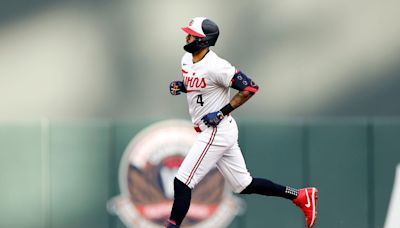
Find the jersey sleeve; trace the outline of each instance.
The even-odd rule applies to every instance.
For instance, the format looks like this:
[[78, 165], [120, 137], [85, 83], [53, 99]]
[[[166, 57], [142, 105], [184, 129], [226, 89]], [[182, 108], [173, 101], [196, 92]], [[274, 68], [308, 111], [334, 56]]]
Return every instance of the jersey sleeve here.
[[212, 70], [211, 75], [212, 76], [211, 80], [212, 80], [218, 85], [219, 85], [223, 87], [229, 87], [236, 70], [235, 67], [225, 60], [220, 59], [222, 60], [216, 62]]

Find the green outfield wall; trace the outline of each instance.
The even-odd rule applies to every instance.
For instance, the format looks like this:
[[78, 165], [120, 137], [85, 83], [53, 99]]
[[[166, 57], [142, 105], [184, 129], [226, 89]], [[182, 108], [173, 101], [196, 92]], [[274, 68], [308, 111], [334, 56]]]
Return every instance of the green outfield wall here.
[[[119, 194], [118, 179], [118, 168], [121, 157], [130, 140], [142, 129], [155, 121], [140, 122], [91, 120], [87, 121], [52, 121], [44, 120], [35, 122], [0, 122], [0, 228], [124, 228], [118, 217], [107, 213], [106, 204], [109, 199]], [[382, 228], [384, 223], [393, 183], [396, 165], [400, 163], [400, 119], [362, 119], [351, 119], [295, 120], [238, 121], [240, 132], [240, 144], [247, 162], [248, 168], [254, 176], [267, 178], [279, 183], [296, 187], [314, 185], [319, 187], [319, 217], [316, 227], [325, 228]], [[261, 227], [299, 228], [304, 227], [302, 213], [288, 201], [276, 198], [249, 195], [242, 197], [247, 205], [246, 212], [233, 221], [230, 228], [256, 228]]]

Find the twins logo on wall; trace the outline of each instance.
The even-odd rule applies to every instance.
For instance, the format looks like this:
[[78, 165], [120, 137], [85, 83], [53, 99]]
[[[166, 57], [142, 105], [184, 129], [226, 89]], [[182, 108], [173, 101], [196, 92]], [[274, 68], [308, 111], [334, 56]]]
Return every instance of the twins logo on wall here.
[[[169, 216], [172, 205], [174, 192], [173, 187], [173, 179], [186, 154], [195, 140], [196, 134], [190, 122], [179, 120], [168, 120], [153, 124], [140, 132], [132, 139], [125, 151], [119, 166], [119, 186], [121, 194], [108, 202], [109, 211], [117, 215], [127, 227], [142, 228], [158, 228], [163, 227], [165, 221]], [[244, 203], [240, 198], [234, 196], [218, 170], [214, 168], [196, 187], [192, 193], [191, 206], [181, 227], [194, 228], [227, 227], [238, 213], [243, 209]]]

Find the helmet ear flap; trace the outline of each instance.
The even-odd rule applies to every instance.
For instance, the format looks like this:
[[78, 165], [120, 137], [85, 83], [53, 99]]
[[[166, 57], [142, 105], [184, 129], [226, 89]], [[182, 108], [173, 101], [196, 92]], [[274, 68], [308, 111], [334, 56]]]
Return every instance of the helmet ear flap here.
[[209, 47], [210, 46], [215, 46], [216, 43], [219, 35], [219, 31], [209, 34], [207, 34], [206, 39]]
[[199, 38], [198, 40], [198, 44], [201, 48], [205, 48], [210, 46], [209, 43], [209, 39], [208, 41], [207, 37], [202, 37], [204, 38]]

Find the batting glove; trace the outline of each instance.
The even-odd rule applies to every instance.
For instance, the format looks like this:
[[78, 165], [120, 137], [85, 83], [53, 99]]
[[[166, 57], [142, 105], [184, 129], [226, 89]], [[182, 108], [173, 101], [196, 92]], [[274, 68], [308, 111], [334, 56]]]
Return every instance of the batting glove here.
[[216, 127], [221, 121], [224, 117], [223, 113], [220, 111], [216, 112], [213, 112], [206, 115], [202, 118], [202, 121], [209, 127]]
[[182, 93], [180, 92], [186, 93], [186, 89], [182, 81], [172, 81], [169, 86], [169, 88], [171, 95], [179, 95]]

